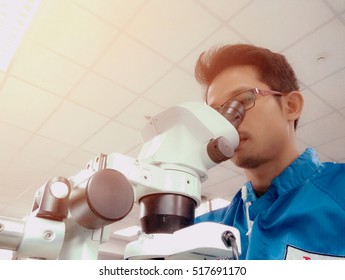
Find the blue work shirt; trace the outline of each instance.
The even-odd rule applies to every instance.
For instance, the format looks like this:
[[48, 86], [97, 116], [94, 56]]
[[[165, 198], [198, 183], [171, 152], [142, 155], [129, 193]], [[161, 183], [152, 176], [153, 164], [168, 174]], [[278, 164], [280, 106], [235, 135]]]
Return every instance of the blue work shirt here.
[[236, 194], [229, 206], [218, 210], [212, 211], [196, 218], [194, 222], [213, 221], [235, 227], [240, 231], [242, 252], [240, 259], [316, 259], [345, 257], [345, 164], [337, 163], [321, 163], [314, 149], [309, 148], [301, 155], [277, 177], [273, 181], [265, 194], [257, 198], [250, 182], [245, 183], [247, 196], [245, 200], [241, 191]]

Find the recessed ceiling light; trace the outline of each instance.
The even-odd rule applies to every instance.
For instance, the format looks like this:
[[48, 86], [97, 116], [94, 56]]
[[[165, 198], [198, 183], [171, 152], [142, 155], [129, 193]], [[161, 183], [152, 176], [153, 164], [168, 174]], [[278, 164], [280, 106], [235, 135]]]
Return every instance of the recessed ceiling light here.
[[42, 0], [0, 0], [0, 70], [6, 72], [12, 60], [19, 45], [22, 40], [37, 9], [41, 1]]
[[322, 62], [326, 60], [326, 57], [324, 56], [319, 56], [317, 59], [318, 62]]
[[320, 52], [322, 53], [318, 53], [315, 57], [316, 57], [316, 61], [319, 63], [321, 63], [325, 62], [328, 57], [328, 54], [325, 52]]

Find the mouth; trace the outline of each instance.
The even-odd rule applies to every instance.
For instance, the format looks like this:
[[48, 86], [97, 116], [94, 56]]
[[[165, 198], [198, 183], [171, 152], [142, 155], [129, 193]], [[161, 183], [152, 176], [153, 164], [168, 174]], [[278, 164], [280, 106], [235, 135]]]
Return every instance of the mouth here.
[[235, 151], [239, 150], [244, 144], [248, 140], [248, 136], [246, 135], [241, 135], [240, 133], [239, 138], [240, 136], [239, 140], [239, 144]]
[[249, 134], [245, 132], [241, 132], [243, 131], [239, 132], [239, 135], [240, 141], [244, 141], [248, 140], [249, 136]]

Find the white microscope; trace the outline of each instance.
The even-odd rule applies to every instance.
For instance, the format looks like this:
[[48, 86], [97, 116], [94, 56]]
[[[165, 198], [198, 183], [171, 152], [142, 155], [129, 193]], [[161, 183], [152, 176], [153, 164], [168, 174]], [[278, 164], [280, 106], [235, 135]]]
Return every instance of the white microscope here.
[[109, 239], [109, 225], [126, 217], [135, 202], [140, 205], [140, 220], [142, 232], [137, 240], [128, 244], [124, 254], [124, 259], [237, 259], [241, 253], [240, 235], [236, 228], [216, 223], [208, 223], [193, 224], [196, 207], [201, 204], [201, 183], [207, 179], [208, 170], [231, 157], [239, 142], [239, 137], [236, 128], [242, 120], [246, 112], [240, 102], [233, 101], [219, 112], [201, 102], [189, 102], [172, 107], [152, 118], [142, 131], [144, 143], [139, 156], [135, 159], [119, 153], [102, 154], [88, 163], [86, 168], [71, 178], [55, 177], [49, 181], [37, 191], [31, 213], [22, 220], [0, 217], [0, 248], [14, 251], [14, 259], [23, 258], [56, 259], [97, 259], [100, 244]]

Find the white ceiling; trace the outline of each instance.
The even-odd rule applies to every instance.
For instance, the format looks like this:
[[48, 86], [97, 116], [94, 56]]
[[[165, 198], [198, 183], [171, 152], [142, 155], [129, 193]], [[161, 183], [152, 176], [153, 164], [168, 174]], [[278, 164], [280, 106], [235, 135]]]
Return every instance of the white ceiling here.
[[[141, 148], [140, 130], [145, 125], [147, 116], [152, 116], [171, 106], [185, 101], [202, 100], [202, 91], [193, 76], [195, 61], [201, 52], [216, 44], [235, 43], [253, 43], [285, 54], [297, 72], [306, 100], [305, 110], [297, 133], [301, 151], [308, 146], [316, 146], [322, 160], [345, 162], [345, 29], [345, 0], [335, 0], [127, 0], [42, 0], [41, 5], [8, 71], [0, 74], [0, 215], [16, 218], [21, 218], [29, 213], [35, 191], [49, 179], [57, 175], [69, 177], [85, 167], [86, 163], [100, 153], [121, 152], [135, 157]], [[210, 171], [210, 178], [204, 185], [202, 193], [210, 198], [220, 197], [229, 200], [245, 180], [241, 171], [228, 162]], [[138, 207], [134, 206], [131, 216], [114, 225], [114, 229], [137, 223]]]

